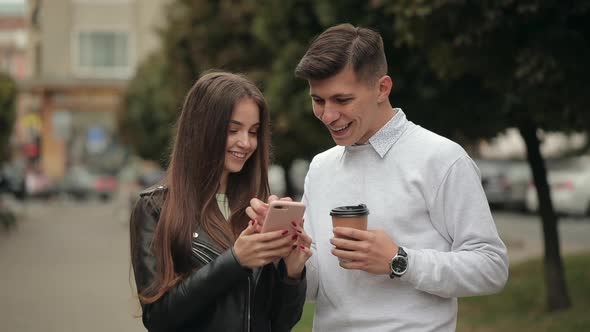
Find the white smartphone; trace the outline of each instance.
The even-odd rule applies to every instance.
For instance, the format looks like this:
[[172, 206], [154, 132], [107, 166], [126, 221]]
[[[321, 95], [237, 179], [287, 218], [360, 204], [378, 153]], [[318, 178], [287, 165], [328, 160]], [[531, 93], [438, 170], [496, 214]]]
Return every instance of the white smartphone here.
[[292, 222], [294, 221], [298, 223], [302, 220], [305, 210], [305, 203], [288, 201], [274, 201], [269, 204], [269, 210], [268, 212], [261, 230], [263, 232], [267, 232], [286, 229], [293, 233]]

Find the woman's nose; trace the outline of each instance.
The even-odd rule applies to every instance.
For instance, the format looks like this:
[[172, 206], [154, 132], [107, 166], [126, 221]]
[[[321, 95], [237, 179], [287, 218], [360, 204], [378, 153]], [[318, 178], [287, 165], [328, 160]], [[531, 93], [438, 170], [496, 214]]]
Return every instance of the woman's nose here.
[[248, 133], [247, 133], [239, 136], [238, 142], [237, 142], [239, 147], [245, 148], [249, 148], [250, 146], [250, 142]]

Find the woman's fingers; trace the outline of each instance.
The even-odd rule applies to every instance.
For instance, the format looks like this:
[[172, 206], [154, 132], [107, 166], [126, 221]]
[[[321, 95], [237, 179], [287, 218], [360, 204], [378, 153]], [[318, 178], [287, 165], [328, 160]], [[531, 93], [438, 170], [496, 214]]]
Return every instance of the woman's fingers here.
[[299, 243], [304, 245], [307, 247], [311, 246], [312, 240], [312, 238], [306, 233], [304, 229], [295, 222], [292, 222], [291, 226], [295, 231], [299, 237]]
[[250, 206], [246, 208], [246, 213], [250, 219], [261, 221], [262, 222], [266, 216], [266, 215], [268, 211], [268, 204], [256, 198], [254, 198], [250, 200]]
[[248, 236], [246, 235], [251, 235], [256, 233], [256, 227], [253, 220], [250, 220], [247, 227], [242, 231], [241, 236], [243, 235]]

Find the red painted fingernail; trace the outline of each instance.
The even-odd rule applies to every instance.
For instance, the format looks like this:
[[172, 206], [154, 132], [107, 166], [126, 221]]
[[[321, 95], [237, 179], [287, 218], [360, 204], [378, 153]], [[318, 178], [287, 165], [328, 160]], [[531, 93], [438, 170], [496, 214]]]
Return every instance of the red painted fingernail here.
[[296, 240], [298, 236], [297, 235], [293, 235], [292, 238], [292, 240]]
[[301, 234], [302, 234], [302, 231], [301, 230], [297, 230], [298, 233]]
[[300, 246], [301, 249], [305, 249], [305, 246], [301, 245]]
[[289, 231], [287, 230], [285, 230], [280, 234], [284, 235], [288, 234]]
[[293, 222], [292, 220], [291, 224], [296, 227], [297, 225], [294, 220]]
[[292, 249], [294, 249], [298, 246], [296, 245], [294, 245], [293, 244]]

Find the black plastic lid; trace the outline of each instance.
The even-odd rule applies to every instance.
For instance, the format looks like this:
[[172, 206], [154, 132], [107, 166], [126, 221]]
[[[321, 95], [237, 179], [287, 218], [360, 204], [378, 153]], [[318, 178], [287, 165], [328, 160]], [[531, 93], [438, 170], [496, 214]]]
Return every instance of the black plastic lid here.
[[330, 213], [331, 216], [348, 217], [364, 216], [369, 214], [369, 210], [365, 204], [358, 204], [360, 205], [352, 206], [343, 206], [337, 207], [331, 210]]

